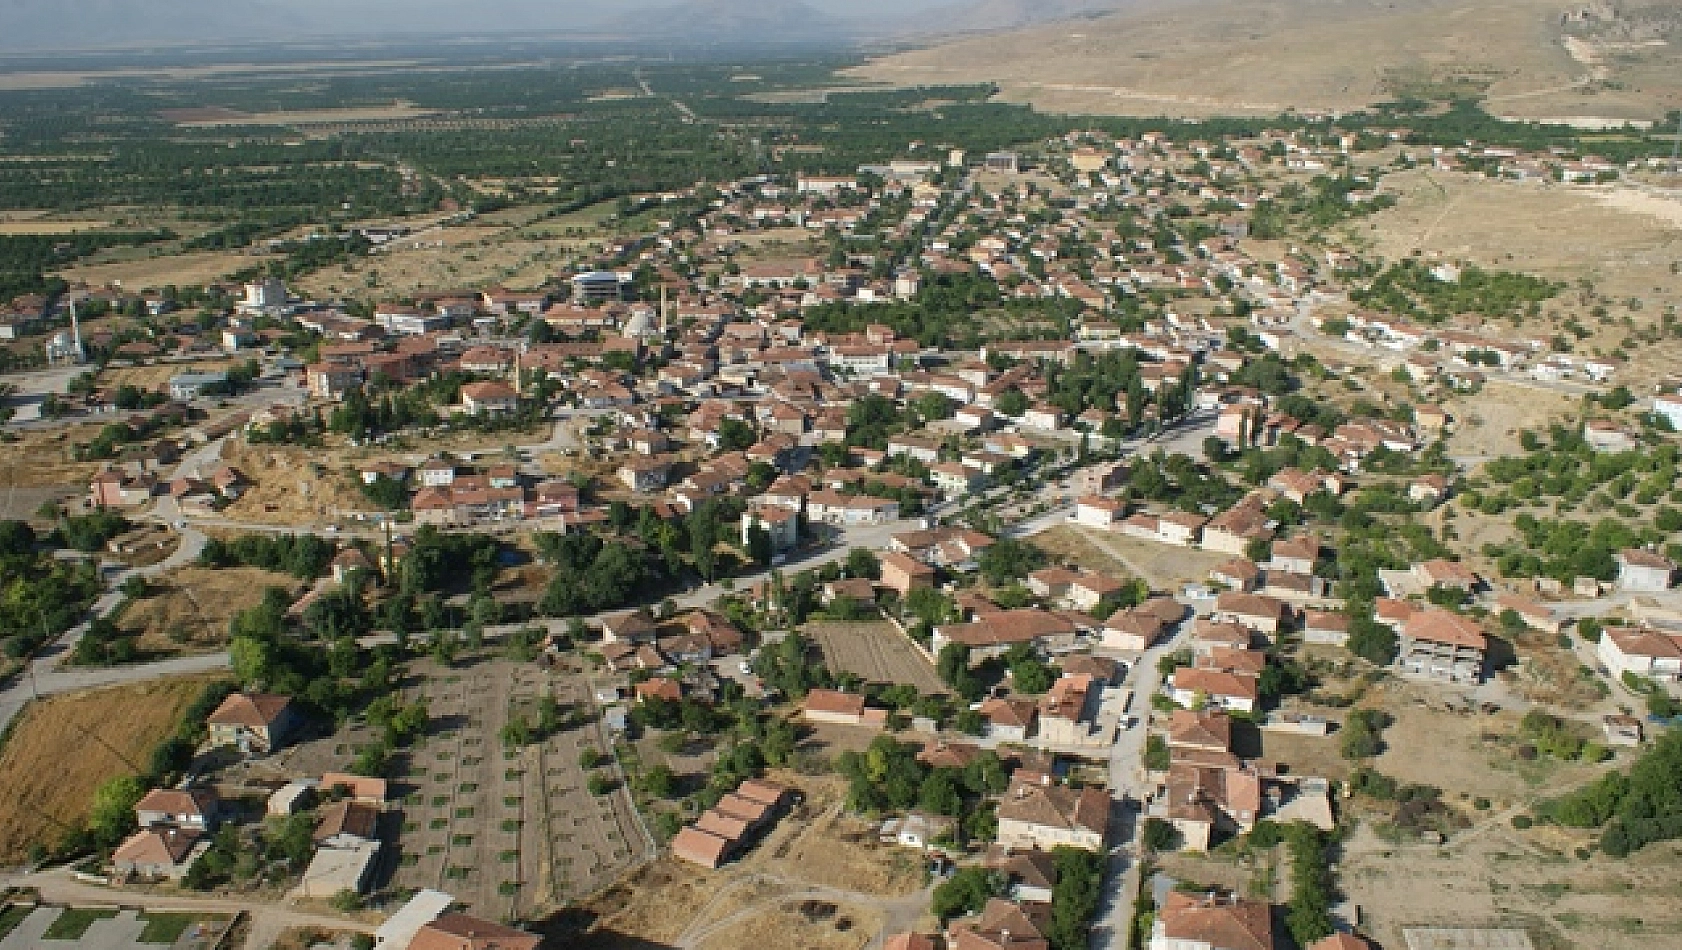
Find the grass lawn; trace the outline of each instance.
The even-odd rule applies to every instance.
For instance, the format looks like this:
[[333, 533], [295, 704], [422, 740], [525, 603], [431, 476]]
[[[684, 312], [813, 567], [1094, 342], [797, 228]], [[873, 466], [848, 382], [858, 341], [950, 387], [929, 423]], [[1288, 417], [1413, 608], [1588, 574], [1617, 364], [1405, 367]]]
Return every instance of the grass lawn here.
[[0, 939], [2, 939], [13, 930], [35, 909], [31, 906], [12, 904], [8, 904], [0, 913]]
[[54, 940], [79, 940], [95, 921], [115, 917], [119, 911], [115, 908], [105, 907], [84, 908], [80, 907], [72, 907], [66, 909], [56, 918], [43, 935], [43, 939]]
[[203, 919], [200, 915], [165, 912], [144, 912], [139, 916], [145, 923], [138, 940], [143, 943], [172, 944], [193, 924]]

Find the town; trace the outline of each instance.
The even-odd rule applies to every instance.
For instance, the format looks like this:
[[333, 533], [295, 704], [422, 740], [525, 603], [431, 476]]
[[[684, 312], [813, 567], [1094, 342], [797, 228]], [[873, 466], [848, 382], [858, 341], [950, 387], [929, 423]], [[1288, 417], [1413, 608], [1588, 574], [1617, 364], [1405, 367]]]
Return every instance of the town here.
[[[538, 280], [455, 282], [437, 268], [411, 286], [371, 295], [375, 277], [489, 244], [485, 216], [461, 210], [283, 241], [358, 248], [329, 267], [144, 289], [81, 280], [9, 301], [0, 329], [8, 346], [6, 608], [1, 772], [18, 801], [0, 836], [12, 865], [0, 948], [71, 945], [474, 947], [880, 947], [901, 950], [1287, 950], [1530, 950], [1605, 916], [1605, 890], [1646, 894], [1626, 934], [1668, 933], [1679, 743], [1682, 380], [1658, 350], [1677, 337], [1673, 302], [1655, 329], [1632, 329], [1640, 300], [1442, 254], [1389, 257], [1333, 235], [1399, 207], [1393, 179], [1427, 173], [1566, 194], [1652, 173], [1663, 159], [1617, 161], [1560, 148], [1422, 145], [1395, 124], [1121, 136], [1088, 127], [983, 153], [921, 139], [851, 173], [760, 173], [628, 198]], [[1615, 885], [1573, 888], [1526, 875], [1522, 900], [1487, 886], [1505, 849]], [[349, 295], [344, 259], [371, 272]]]

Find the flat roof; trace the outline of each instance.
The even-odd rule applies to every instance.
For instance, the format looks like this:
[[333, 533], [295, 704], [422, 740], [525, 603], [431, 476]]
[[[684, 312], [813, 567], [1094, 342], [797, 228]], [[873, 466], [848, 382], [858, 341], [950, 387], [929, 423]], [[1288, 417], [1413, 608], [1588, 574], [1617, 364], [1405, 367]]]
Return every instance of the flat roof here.
[[454, 903], [455, 898], [450, 894], [431, 889], [421, 889], [406, 904], [375, 930], [375, 947], [384, 950], [405, 950], [419, 929], [443, 913]]

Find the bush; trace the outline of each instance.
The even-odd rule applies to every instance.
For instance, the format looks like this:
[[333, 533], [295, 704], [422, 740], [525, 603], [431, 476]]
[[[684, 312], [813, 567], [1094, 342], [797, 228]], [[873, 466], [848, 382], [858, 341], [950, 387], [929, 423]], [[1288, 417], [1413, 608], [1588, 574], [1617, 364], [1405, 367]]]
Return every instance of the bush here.
[[1512, 827], [1516, 829], [1523, 830], [1531, 828], [1533, 824], [1533, 820], [1529, 815], [1520, 814], [1514, 816], [1511, 820]]

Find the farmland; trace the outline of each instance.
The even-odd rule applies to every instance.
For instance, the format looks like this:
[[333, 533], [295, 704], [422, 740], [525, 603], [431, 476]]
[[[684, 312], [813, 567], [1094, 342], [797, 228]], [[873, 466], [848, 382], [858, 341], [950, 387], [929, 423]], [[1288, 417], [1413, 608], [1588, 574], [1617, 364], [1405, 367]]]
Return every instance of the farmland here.
[[820, 622], [808, 624], [805, 631], [817, 643], [827, 665], [834, 670], [852, 673], [871, 683], [912, 685], [922, 694], [940, 693], [945, 689], [932, 665], [923, 653], [891, 624], [885, 622], [863, 623]]

